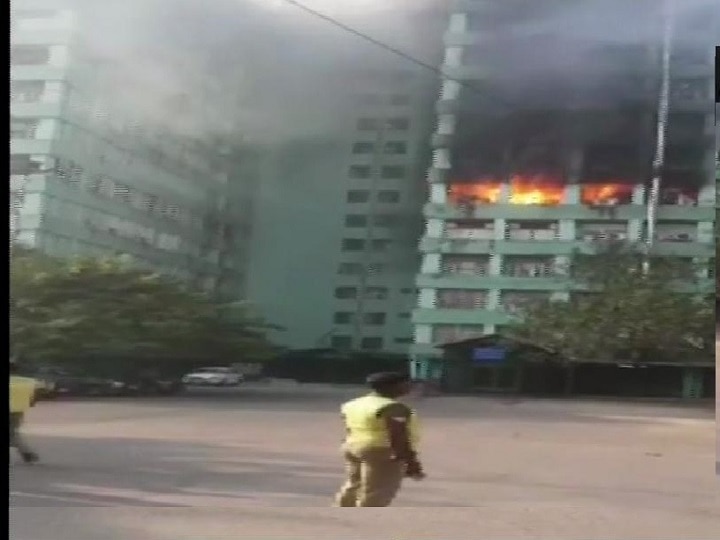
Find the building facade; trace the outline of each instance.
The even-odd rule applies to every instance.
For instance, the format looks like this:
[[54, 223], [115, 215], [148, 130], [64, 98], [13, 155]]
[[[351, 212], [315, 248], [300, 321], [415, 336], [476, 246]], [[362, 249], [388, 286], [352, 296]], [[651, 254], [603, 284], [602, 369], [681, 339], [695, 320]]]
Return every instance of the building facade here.
[[[557, 3], [545, 2], [541, 11], [519, 2], [495, 3], [463, 0], [454, 2], [444, 38], [443, 78], [437, 106], [436, 131], [432, 137], [433, 161], [428, 173], [429, 197], [424, 212], [426, 227], [420, 247], [422, 260], [417, 282], [419, 301], [414, 313], [413, 368], [417, 377], [439, 377], [442, 371], [436, 345], [499, 332], [530, 302], [545, 298], [567, 299], [573, 290], [566, 270], [573, 251], [587, 249], [597, 240], [620, 240], [637, 243], [647, 241], [651, 182], [658, 130], [658, 97], [662, 81], [663, 37], [668, 25], [656, 5], [647, 4], [644, 25], [636, 28], [637, 38], [609, 39], [613, 24], [622, 25], [622, 5], [615, 14], [609, 5], [588, 11], [588, 21], [542, 27]], [[652, 242], [655, 253], [706, 263], [709, 273], [714, 266], [715, 167], [712, 46], [717, 37], [717, 14], [707, 9], [694, 12], [685, 9], [673, 23], [670, 56], [670, 97], [664, 161]], [[640, 9], [637, 2], [625, 9]]]
[[84, 39], [84, 13], [60, 2], [27, 2], [14, 3], [11, 9], [11, 130], [10, 167], [13, 214], [12, 226], [15, 240], [54, 256], [129, 254], [139, 263], [231, 297], [239, 296], [243, 290], [249, 230], [251, 190], [236, 187], [254, 174], [247, 170], [247, 152], [227, 144], [222, 146], [175, 133], [143, 118], [143, 111], [135, 110], [131, 100], [123, 100], [122, 88], [153, 92], [142, 80], [125, 79], [122, 64], [95, 55]]
[[278, 145], [268, 161], [259, 188], [251, 266], [249, 298], [270, 320], [286, 329], [276, 335], [277, 341], [291, 348], [332, 348], [342, 350], [406, 353], [412, 339], [411, 312], [415, 302], [414, 276], [419, 263], [417, 245], [422, 229], [421, 208], [425, 198], [424, 172], [427, 168], [428, 142], [432, 119], [431, 110], [437, 80], [431, 73], [384, 60], [382, 67], [363, 69], [329, 69], [323, 73], [329, 88], [341, 87], [343, 81], [354, 81], [350, 88], [334, 94], [318, 111], [319, 116], [332, 115], [337, 121], [325, 132]]

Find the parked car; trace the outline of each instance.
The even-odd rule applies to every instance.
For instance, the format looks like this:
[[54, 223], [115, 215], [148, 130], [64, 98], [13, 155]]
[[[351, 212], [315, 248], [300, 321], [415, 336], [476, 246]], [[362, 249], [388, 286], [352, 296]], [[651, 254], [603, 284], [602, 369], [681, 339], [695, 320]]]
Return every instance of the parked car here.
[[139, 375], [134, 375], [122, 377], [121, 381], [124, 385], [122, 393], [125, 395], [173, 395], [179, 393], [185, 388], [181, 378], [177, 377], [165, 376], [152, 373], [144, 373]]
[[231, 386], [236, 386], [243, 382], [243, 375], [232, 369], [227, 367], [207, 367], [195, 370], [187, 374], [182, 378], [182, 382], [189, 386], [212, 386], [216, 387]]
[[121, 381], [113, 379], [64, 372], [55, 378], [55, 393], [59, 396], [119, 396], [124, 392], [125, 384]]

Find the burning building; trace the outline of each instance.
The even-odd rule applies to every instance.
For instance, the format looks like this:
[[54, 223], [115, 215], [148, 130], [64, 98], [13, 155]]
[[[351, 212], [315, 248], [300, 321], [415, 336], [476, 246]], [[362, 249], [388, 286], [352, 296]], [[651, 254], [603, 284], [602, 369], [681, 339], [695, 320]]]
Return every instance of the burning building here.
[[[718, 16], [712, 2], [693, 0], [676, 2], [671, 27], [657, 0], [620, 1], [590, 0], [575, 3], [526, 0], [490, 3], [457, 0], [449, 15], [433, 145], [433, 161], [428, 173], [429, 200], [425, 210], [426, 232], [421, 242], [422, 264], [418, 278], [419, 302], [414, 315], [415, 332], [414, 357], [419, 376], [427, 375], [443, 336], [461, 335], [465, 338], [495, 333], [535, 298], [568, 298], [572, 291], [563, 276], [572, 253], [586, 243], [601, 240], [648, 241], [648, 233], [658, 253], [709, 261], [714, 257], [713, 230], [715, 207], [712, 46], [717, 40]], [[664, 160], [657, 164], [659, 122], [664, 128]], [[661, 89], [668, 90], [667, 122], [659, 112]], [[660, 174], [659, 190], [652, 190], [653, 177]], [[483, 300], [455, 302], [458, 297]]]

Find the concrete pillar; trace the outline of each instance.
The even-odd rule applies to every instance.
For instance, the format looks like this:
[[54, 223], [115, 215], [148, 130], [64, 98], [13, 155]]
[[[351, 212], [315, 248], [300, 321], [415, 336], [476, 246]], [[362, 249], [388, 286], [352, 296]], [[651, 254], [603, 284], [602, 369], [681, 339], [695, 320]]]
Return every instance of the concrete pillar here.
[[55, 67], [67, 67], [69, 60], [69, 50], [67, 46], [63, 45], [54, 45], [50, 47], [50, 54], [49, 65]]
[[430, 202], [434, 204], [447, 204], [447, 188], [445, 184], [435, 183], [430, 185]]
[[581, 190], [579, 185], [575, 184], [570, 184], [565, 186], [564, 198], [563, 203], [570, 205], [575, 205], [580, 204], [581, 200]]
[[645, 187], [642, 185], [635, 185], [633, 190], [632, 199], [632, 205], [645, 205]]
[[432, 344], [432, 326], [428, 324], [416, 324], [414, 328], [414, 339], [415, 343], [420, 344]]
[[643, 221], [638, 219], [632, 219], [628, 221], [627, 235], [628, 233], [628, 242], [639, 242], [642, 240], [643, 228]]
[[559, 223], [559, 239], [563, 241], [574, 241], [576, 238], [576, 224], [574, 220], [562, 219]]
[[488, 274], [491, 276], [498, 276], [502, 275], [502, 269], [503, 259], [502, 255], [495, 254], [490, 256], [488, 268]]
[[441, 100], [454, 100], [458, 98], [460, 93], [461, 88], [461, 84], [456, 80], [449, 80], [447, 79], [443, 81], [440, 96]]
[[437, 274], [441, 272], [441, 255], [437, 253], [430, 253], [428, 254], [424, 254], [422, 259], [421, 270], [421, 274]]
[[506, 238], [506, 226], [507, 226], [505, 218], [496, 218], [494, 221], [494, 239], [497, 241], [504, 241]]
[[496, 311], [500, 308], [501, 296], [501, 291], [498, 289], [492, 289], [488, 291], [485, 309], [489, 311]]
[[440, 238], [443, 236], [444, 228], [444, 220], [436, 219], [428, 219], [426, 225], [426, 232], [425, 236], [429, 238]]
[[455, 133], [456, 120], [456, 116], [453, 114], [444, 114], [438, 116], [438, 122], [437, 133], [441, 135], [451, 135]]
[[465, 33], [467, 30], [467, 15], [464, 13], [454, 13], [450, 15], [448, 23], [448, 33]]
[[451, 68], [460, 67], [462, 64], [462, 47], [446, 47], [445, 52], [443, 63], [443, 67], [447, 68]]
[[437, 289], [429, 288], [423, 288], [419, 290], [418, 303], [418, 307], [421, 309], [435, 309], [437, 306]]

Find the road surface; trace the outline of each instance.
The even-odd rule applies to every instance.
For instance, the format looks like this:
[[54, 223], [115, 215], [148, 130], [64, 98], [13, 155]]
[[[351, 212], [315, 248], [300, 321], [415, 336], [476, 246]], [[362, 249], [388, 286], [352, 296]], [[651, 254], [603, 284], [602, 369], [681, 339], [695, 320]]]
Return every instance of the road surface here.
[[426, 441], [423, 455], [429, 477], [424, 483], [408, 483], [394, 509], [351, 511], [329, 507], [329, 501], [341, 481], [342, 467], [337, 451], [342, 432], [336, 407], [353, 391], [316, 386], [252, 387], [166, 399], [45, 402], [32, 411], [26, 431], [43, 456], [42, 466], [26, 467], [10, 456], [10, 539], [15, 540], [127, 540], [306, 539], [315, 538], [400, 540], [512, 538], [695, 539], [720, 537], [720, 502], [715, 474], [715, 432], [713, 410], [655, 405], [443, 397], [419, 401]]

